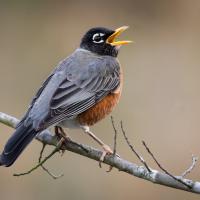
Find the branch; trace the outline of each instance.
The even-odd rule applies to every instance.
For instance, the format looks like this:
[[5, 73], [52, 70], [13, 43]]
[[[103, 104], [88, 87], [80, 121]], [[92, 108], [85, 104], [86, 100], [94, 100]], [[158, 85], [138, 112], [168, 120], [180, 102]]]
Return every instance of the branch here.
[[178, 177], [178, 178], [173, 175], [171, 175], [173, 174], [169, 172], [163, 167], [162, 166], [158, 161], [154, 155], [151, 151], [149, 147], [148, 147], [144, 141], [142, 141], [142, 143], [146, 149], [147, 151], [153, 159], [157, 165], [161, 170], [165, 172], [165, 174], [166, 174], [172, 178], [176, 181], [181, 183], [186, 186], [186, 187], [191, 188], [191, 185], [183, 181], [182, 178], [184, 175], [187, 175], [185, 174], [190, 172], [187, 172], [189, 170], [190, 170], [191, 172], [192, 168], [191, 170], [189, 169], [185, 171], [183, 176], [182, 174], [182, 177]]
[[[48, 176], [49, 175], [54, 179], [58, 179], [64, 176], [64, 174], [54, 175], [56, 174], [54, 174], [42, 164], [41, 166], [44, 171], [47, 172]], [[42, 145], [43, 145], [41, 150], [40, 153], [38, 161], [38, 164], [42, 162], [42, 158], [44, 151], [44, 150], [46, 146], [47, 145], [43, 143]]]
[[128, 145], [132, 151], [141, 162], [145, 167], [150, 174], [152, 172], [150, 168], [148, 166], [146, 162], [143, 157], [139, 155], [139, 154], [135, 149], [130, 143], [127, 136], [126, 137], [126, 133], [123, 127], [123, 124], [121, 120], [121, 129], [125, 139]]
[[51, 157], [57, 152], [58, 152], [60, 148], [60, 144], [62, 143], [59, 143], [53, 151], [47, 156], [42, 160], [44, 161], [42, 161], [32, 168], [26, 172], [20, 173], [15, 173], [14, 176], [20, 176], [29, 174], [33, 171], [37, 169], [37, 168], [41, 166]]
[[[139, 166], [131, 162], [124, 159], [120, 158], [117, 156], [107, 155], [105, 158], [104, 163], [112, 166], [116, 168], [120, 171], [127, 173], [136, 177], [144, 179], [156, 184], [162, 185], [190, 192], [200, 194], [200, 182], [187, 179], [182, 179], [183, 181], [191, 186], [191, 188], [189, 188], [181, 183], [174, 180], [173, 178], [166, 174], [158, 171], [156, 170], [151, 169], [151, 173], [143, 166]], [[67, 150], [78, 154], [89, 158], [98, 161], [100, 159], [102, 152], [96, 149], [86, 145], [81, 144], [71, 141], [70, 141], [63, 145], [62, 148], [63, 150]], [[56, 146], [58, 146], [57, 145], [59, 141], [57, 137], [56, 136], [52, 136], [50, 131], [49, 130], [45, 130], [39, 134], [39, 135], [35, 138], [45, 144]], [[0, 112], [0, 122], [11, 127], [15, 128], [17, 124], [19, 121], [15, 118], [8, 115]], [[178, 175], [177, 178], [179, 178]]]
[[193, 170], [197, 162], [198, 158], [199, 157], [195, 157], [193, 154], [192, 156], [192, 163], [190, 167], [182, 173], [181, 177], [183, 178]]

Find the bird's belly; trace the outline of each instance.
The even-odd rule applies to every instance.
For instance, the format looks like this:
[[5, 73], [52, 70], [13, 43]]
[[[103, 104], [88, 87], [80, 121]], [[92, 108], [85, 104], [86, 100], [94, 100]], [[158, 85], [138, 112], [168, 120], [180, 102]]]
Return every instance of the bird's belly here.
[[95, 105], [84, 112], [78, 115], [78, 120], [81, 125], [85, 125], [89, 126], [93, 125], [97, 122], [104, 118], [106, 115], [110, 114], [110, 113], [118, 102], [120, 97], [120, 92], [116, 93], [112, 93], [108, 95], [105, 97]]
[[56, 125], [58, 126], [71, 129], [75, 129], [80, 128], [80, 125], [76, 118], [72, 118], [74, 119], [68, 119], [64, 120], [58, 124]]

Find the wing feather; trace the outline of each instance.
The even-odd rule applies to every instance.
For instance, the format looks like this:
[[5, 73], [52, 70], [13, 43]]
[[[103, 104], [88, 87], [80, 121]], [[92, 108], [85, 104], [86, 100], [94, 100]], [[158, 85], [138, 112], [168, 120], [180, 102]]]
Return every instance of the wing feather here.
[[120, 69], [118, 61], [116, 59], [109, 56], [100, 57], [96, 55], [92, 54], [88, 54], [88, 52], [82, 52], [83, 56], [79, 52], [61, 62], [57, 68], [47, 80], [37, 94], [33, 101], [31, 105], [31, 109], [30, 114], [26, 117], [26, 121], [32, 120], [33, 126], [37, 129], [43, 129], [67, 119], [73, 118], [90, 108], [107, 95], [119, 87], [120, 83]]

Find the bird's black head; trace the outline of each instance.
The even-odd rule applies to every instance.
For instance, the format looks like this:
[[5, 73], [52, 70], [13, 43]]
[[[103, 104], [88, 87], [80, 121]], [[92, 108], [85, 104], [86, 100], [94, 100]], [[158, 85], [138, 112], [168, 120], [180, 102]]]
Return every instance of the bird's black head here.
[[111, 30], [106, 28], [100, 27], [90, 29], [83, 37], [80, 46], [81, 48], [85, 49], [97, 54], [102, 55], [107, 55], [115, 57], [117, 57], [118, 53], [119, 47], [124, 44], [130, 43], [132, 41], [114, 41], [116, 37], [120, 35], [122, 32], [128, 28], [126, 25], [115, 30]]

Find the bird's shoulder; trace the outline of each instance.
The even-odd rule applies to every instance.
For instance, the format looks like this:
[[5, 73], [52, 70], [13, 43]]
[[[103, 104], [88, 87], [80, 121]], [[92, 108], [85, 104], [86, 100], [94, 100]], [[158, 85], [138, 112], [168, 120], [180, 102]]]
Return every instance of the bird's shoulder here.
[[110, 56], [101, 56], [84, 49], [78, 48], [77, 50], [68, 57], [61, 61], [57, 66], [54, 72], [55, 75], [60, 74], [64, 74], [69, 81], [74, 81], [78, 79], [85, 79], [92, 76], [105, 76], [115, 71], [119, 71], [120, 69], [120, 65], [118, 59], [114, 57]]

